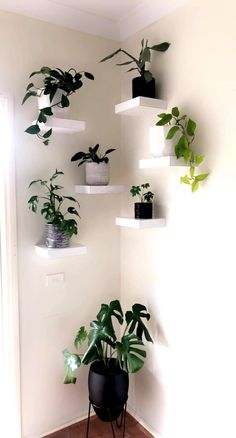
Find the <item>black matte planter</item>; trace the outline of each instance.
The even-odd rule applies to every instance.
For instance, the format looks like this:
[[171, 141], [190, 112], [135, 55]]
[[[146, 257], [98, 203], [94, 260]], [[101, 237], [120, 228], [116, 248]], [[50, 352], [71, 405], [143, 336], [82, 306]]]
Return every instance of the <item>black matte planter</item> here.
[[89, 394], [89, 398], [98, 417], [103, 421], [114, 421], [122, 413], [124, 406], [128, 398], [129, 376], [125, 371], [121, 370], [118, 364], [116, 364], [116, 359], [110, 359], [109, 364], [109, 368], [105, 368], [103, 361], [96, 361], [91, 364], [88, 378]]
[[151, 219], [152, 217], [152, 205], [154, 205], [150, 202], [140, 202], [134, 204], [135, 210], [135, 219]]
[[155, 79], [153, 78], [148, 82], [147, 83], [143, 76], [138, 76], [140, 77], [135, 77], [132, 81], [132, 97], [134, 98], [140, 96], [155, 98]]

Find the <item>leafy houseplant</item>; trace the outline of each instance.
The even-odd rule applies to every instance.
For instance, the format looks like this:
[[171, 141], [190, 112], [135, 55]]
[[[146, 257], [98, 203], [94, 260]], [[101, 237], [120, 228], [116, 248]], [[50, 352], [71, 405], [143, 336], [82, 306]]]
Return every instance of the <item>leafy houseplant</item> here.
[[165, 42], [152, 46], [148, 46], [148, 40], [142, 39], [141, 44], [141, 48], [140, 53], [138, 59], [126, 51], [120, 48], [111, 54], [102, 59], [100, 62], [103, 62], [108, 60], [116, 55], [121, 52], [130, 58], [130, 60], [125, 62], [120, 63], [116, 64], [120, 66], [135, 64], [135, 67], [131, 67], [128, 71], [129, 72], [137, 70], [140, 76], [133, 79], [132, 84], [132, 96], [135, 97], [140, 96], [151, 97], [155, 98], [155, 80], [151, 72], [146, 68], [147, 64], [145, 63], [150, 63], [151, 59], [151, 50], [161, 52], [165, 52], [169, 47], [171, 43]]
[[50, 178], [49, 180], [44, 180], [40, 179], [33, 181], [29, 184], [29, 188], [35, 184], [39, 184], [46, 189], [46, 193], [42, 196], [35, 195], [31, 196], [28, 202], [29, 208], [35, 213], [37, 213], [39, 201], [43, 201], [41, 212], [46, 221], [46, 246], [51, 247], [67, 247], [69, 244], [69, 238], [74, 234], [76, 235], [78, 231], [75, 219], [66, 219], [67, 214], [75, 215], [80, 218], [78, 211], [73, 206], [69, 206], [63, 214], [61, 210], [64, 201], [71, 201], [75, 203], [79, 206], [78, 202], [72, 196], [65, 196], [58, 193], [63, 187], [55, 183], [55, 179], [60, 175], [65, 174], [61, 171], [56, 170]]
[[109, 182], [109, 169], [108, 165], [109, 159], [107, 155], [116, 150], [113, 148], [107, 149], [103, 155], [98, 155], [99, 144], [97, 144], [93, 147], [89, 147], [89, 152], [78, 152], [71, 158], [71, 162], [80, 160], [78, 167], [85, 163], [85, 174], [86, 184], [91, 185], [107, 185]]
[[166, 139], [171, 140], [175, 137], [177, 137], [177, 141], [175, 145], [175, 154], [177, 158], [184, 158], [185, 163], [189, 165], [189, 175], [185, 175], [181, 177], [181, 183], [187, 184], [191, 186], [192, 192], [195, 192], [199, 187], [199, 183], [207, 178], [208, 174], [209, 173], [205, 173], [196, 175], [196, 167], [202, 163], [204, 159], [204, 155], [200, 154], [195, 154], [192, 148], [192, 144], [195, 138], [195, 133], [197, 125], [196, 122], [191, 119], [186, 115], [181, 115], [178, 107], [173, 107], [170, 113], [162, 113], [158, 115], [160, 120], [155, 124], [158, 126], [170, 125], [170, 128], [167, 134]]
[[85, 71], [77, 72], [73, 67], [67, 71], [64, 71], [59, 68], [52, 69], [45, 66], [38, 71], [30, 73], [29, 79], [30, 78], [36, 75], [42, 76], [42, 82], [38, 88], [33, 82], [29, 83], [26, 89], [26, 93], [21, 104], [24, 104], [27, 99], [33, 96], [34, 97], [48, 96], [49, 98], [48, 102], [41, 107], [40, 107], [38, 116], [34, 124], [31, 125], [24, 131], [30, 134], [36, 135], [45, 145], [49, 145], [49, 139], [52, 134], [52, 129], [50, 129], [43, 134], [41, 130], [42, 124], [46, 124], [48, 116], [53, 116], [53, 111], [54, 107], [65, 108], [69, 107], [70, 103], [69, 97], [83, 86], [83, 82], [82, 81], [83, 75], [90, 80], [94, 80], [94, 76], [90, 73]]
[[139, 186], [132, 186], [130, 190], [130, 194], [131, 193], [133, 197], [138, 196], [140, 200], [140, 202], [136, 202], [134, 206], [135, 206], [135, 219], [148, 219], [152, 218], [152, 203], [154, 195], [151, 191], [145, 191], [145, 189], [149, 189], [150, 185], [149, 183], [144, 183]]
[[[75, 383], [76, 381], [74, 374], [82, 364], [86, 365], [91, 364], [89, 375], [89, 397], [99, 418], [105, 421], [109, 421], [110, 417], [114, 420], [122, 411], [123, 407], [127, 400], [128, 396], [128, 373], [136, 373], [143, 367], [146, 354], [143, 340], [153, 342], [149, 332], [143, 321], [150, 319], [150, 315], [147, 311], [146, 307], [140, 304], [133, 304], [132, 310], [128, 310], [124, 315], [119, 300], [114, 300], [107, 304], [102, 304], [96, 320], [93, 320], [90, 324], [90, 329], [88, 332], [83, 325], [79, 330], [74, 341], [74, 346], [78, 349], [83, 346], [86, 341], [88, 342], [84, 352], [81, 354], [70, 353], [67, 349], [63, 350], [65, 369], [65, 376], [64, 383]], [[119, 338], [115, 331], [113, 320], [115, 320], [120, 326], [124, 326], [123, 333]]]

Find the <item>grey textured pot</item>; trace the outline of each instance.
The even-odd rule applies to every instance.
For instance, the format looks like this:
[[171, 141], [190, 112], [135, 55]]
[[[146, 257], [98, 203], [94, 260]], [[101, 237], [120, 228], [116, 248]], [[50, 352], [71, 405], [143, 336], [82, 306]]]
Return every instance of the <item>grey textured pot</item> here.
[[109, 167], [108, 163], [102, 162], [98, 164], [99, 163], [91, 162], [86, 162], [85, 165], [85, 180], [87, 185], [98, 186], [104, 185], [108, 185], [109, 181]]
[[46, 224], [45, 227], [45, 242], [47, 247], [50, 248], [64, 248], [69, 246], [69, 244], [70, 236], [59, 230], [57, 226], [53, 224]]

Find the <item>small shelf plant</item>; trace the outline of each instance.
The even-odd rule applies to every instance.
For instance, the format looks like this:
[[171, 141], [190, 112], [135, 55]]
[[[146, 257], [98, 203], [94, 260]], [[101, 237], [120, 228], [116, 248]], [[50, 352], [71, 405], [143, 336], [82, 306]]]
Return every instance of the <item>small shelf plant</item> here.
[[149, 183], [144, 183], [138, 186], [132, 186], [130, 190], [130, 192], [132, 196], [133, 197], [137, 196], [139, 198], [139, 202], [135, 202], [134, 207], [135, 219], [148, 219], [152, 218], [153, 211], [152, 206], [153, 199], [154, 197], [154, 193], [146, 189], [149, 189], [150, 185]]
[[42, 141], [44, 145], [48, 145], [52, 132], [52, 128], [43, 133], [41, 129], [42, 124], [46, 124], [48, 117], [53, 116], [54, 108], [68, 108], [70, 105], [70, 96], [78, 91], [83, 85], [83, 81], [82, 83], [83, 76], [88, 79], [94, 80], [93, 74], [85, 71], [76, 71], [74, 68], [64, 71], [59, 68], [52, 68], [45, 66], [38, 71], [32, 72], [29, 77], [30, 79], [34, 76], [39, 76], [41, 81], [37, 87], [32, 81], [27, 86], [25, 95], [22, 102], [23, 105], [29, 98], [34, 97], [39, 98], [48, 97], [47, 102], [43, 105], [39, 107], [39, 113], [36, 121], [25, 130], [26, 133], [37, 136]]
[[108, 185], [109, 181], [109, 169], [108, 162], [109, 164], [109, 159], [108, 155], [117, 149], [111, 148], [107, 149], [104, 153], [99, 154], [99, 144], [97, 144], [93, 147], [89, 147], [88, 153], [81, 151], [72, 156], [71, 161], [79, 161], [78, 167], [85, 163], [85, 176], [86, 184], [91, 186]]
[[197, 125], [195, 121], [194, 121], [186, 115], [181, 115], [178, 107], [173, 107], [170, 113], [161, 113], [157, 115], [160, 120], [155, 124], [158, 126], [162, 126], [169, 125], [169, 129], [166, 136], [166, 139], [169, 140], [176, 138], [176, 142], [174, 146], [175, 155], [177, 159], [183, 158], [186, 164], [189, 165], [189, 173], [181, 177], [180, 181], [185, 184], [190, 185], [192, 192], [196, 192], [199, 187], [199, 183], [203, 181], [208, 177], [208, 173], [204, 173], [196, 174], [196, 166], [198, 166], [203, 162], [205, 158], [203, 154], [196, 154], [192, 147], [193, 141], [194, 143], [196, 129]]
[[66, 196], [58, 193], [63, 187], [59, 185], [54, 180], [65, 173], [61, 171], [56, 170], [51, 177], [47, 180], [38, 179], [33, 181], [29, 184], [29, 188], [36, 184], [41, 186], [45, 189], [45, 193], [42, 195], [32, 195], [28, 201], [29, 208], [32, 212], [37, 213], [40, 200], [42, 203], [42, 207], [40, 212], [46, 221], [46, 228], [45, 243], [47, 247], [56, 248], [68, 247], [70, 238], [78, 233], [77, 221], [73, 218], [67, 218], [68, 215], [80, 217], [77, 209], [73, 206], [66, 207], [65, 211], [63, 213], [62, 208], [65, 201], [72, 201], [78, 208], [79, 204], [77, 200], [71, 196]]

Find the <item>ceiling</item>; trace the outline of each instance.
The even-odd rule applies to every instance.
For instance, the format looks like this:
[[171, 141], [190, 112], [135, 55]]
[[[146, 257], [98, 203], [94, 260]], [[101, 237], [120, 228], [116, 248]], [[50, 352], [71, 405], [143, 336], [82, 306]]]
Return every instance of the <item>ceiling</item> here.
[[32, 17], [88, 33], [120, 41], [124, 40], [133, 34], [149, 25], [170, 12], [184, 4], [186, 0], [39, 0], [0, 0], [0, 9]]

